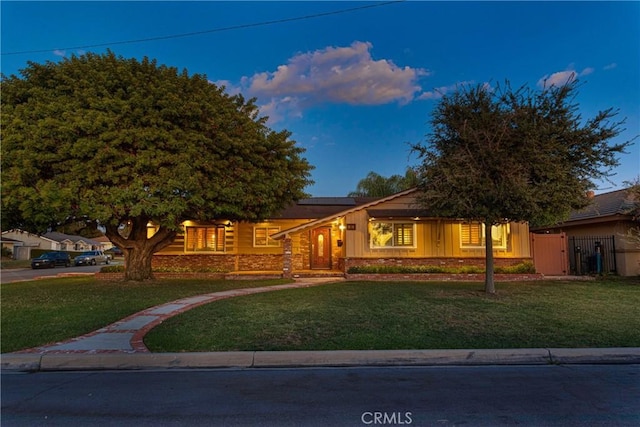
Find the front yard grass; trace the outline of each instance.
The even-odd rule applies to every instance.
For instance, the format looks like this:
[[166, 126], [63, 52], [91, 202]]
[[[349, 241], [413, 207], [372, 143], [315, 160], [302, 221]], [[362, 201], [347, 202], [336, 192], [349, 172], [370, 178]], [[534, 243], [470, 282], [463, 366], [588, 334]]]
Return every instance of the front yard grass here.
[[4, 284], [0, 286], [1, 297], [0, 302], [1, 315], [0, 351], [4, 353], [37, 346], [78, 336], [98, 329], [144, 309], [185, 297], [237, 288], [245, 288], [280, 284], [288, 282], [284, 280], [256, 281], [166, 280], [144, 283], [109, 282], [96, 280], [92, 277], [50, 279]]
[[170, 319], [151, 331], [145, 339], [146, 345], [154, 352], [204, 351], [297, 350], [440, 349], [471, 348], [640, 347], [640, 284], [638, 279], [605, 278], [594, 282], [550, 281], [498, 284], [498, 296], [487, 296], [481, 291], [482, 283], [412, 283], [350, 282], [255, 295], [220, 301], [200, 307]]

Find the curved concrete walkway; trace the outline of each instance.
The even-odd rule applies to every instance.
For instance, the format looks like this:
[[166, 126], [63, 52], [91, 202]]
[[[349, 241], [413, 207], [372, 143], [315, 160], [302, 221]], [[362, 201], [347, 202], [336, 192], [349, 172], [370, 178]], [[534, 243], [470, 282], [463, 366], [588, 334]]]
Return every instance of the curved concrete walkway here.
[[167, 319], [199, 306], [220, 300], [235, 297], [281, 290], [310, 287], [343, 281], [345, 279], [332, 277], [330, 278], [312, 278], [298, 279], [295, 283], [280, 285], [251, 288], [243, 288], [200, 295], [184, 298], [146, 309], [100, 329], [82, 336], [56, 343], [15, 352], [15, 354], [93, 354], [126, 353], [150, 353], [143, 341], [145, 335], [152, 329]]

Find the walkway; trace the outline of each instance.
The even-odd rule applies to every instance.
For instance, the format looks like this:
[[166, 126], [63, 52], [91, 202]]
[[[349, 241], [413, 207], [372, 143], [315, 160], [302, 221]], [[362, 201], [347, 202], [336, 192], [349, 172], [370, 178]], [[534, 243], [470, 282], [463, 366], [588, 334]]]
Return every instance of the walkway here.
[[73, 354], [150, 353], [143, 341], [145, 335], [152, 329], [167, 319], [202, 305], [228, 298], [289, 289], [304, 288], [343, 281], [342, 278], [330, 277], [332, 278], [310, 278], [298, 279], [295, 283], [254, 288], [236, 289], [184, 298], [146, 309], [91, 333], [65, 341], [16, 352], [16, 354]]

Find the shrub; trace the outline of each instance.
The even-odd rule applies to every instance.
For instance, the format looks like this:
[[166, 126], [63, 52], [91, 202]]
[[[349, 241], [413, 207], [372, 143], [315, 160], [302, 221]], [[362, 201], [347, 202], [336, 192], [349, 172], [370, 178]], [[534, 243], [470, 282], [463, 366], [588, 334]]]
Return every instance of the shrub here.
[[[480, 274], [485, 273], [484, 267], [474, 266], [448, 267], [436, 266], [353, 266], [348, 269], [348, 274], [417, 274], [421, 273], [432, 274]], [[529, 262], [524, 262], [513, 266], [495, 268], [495, 273], [510, 274], [522, 274], [535, 273], [535, 269], [533, 263]]]

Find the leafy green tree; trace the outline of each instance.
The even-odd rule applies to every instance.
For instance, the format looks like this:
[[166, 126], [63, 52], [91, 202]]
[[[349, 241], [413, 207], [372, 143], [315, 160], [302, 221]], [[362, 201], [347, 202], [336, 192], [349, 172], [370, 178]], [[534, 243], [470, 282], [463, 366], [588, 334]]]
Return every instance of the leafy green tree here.
[[408, 167], [404, 176], [397, 174], [391, 176], [387, 178], [372, 171], [364, 178], [358, 182], [356, 190], [348, 194], [349, 197], [384, 197], [414, 187], [418, 184], [418, 176], [414, 169]]
[[[253, 221], [265, 218], [305, 195], [312, 167], [302, 156], [304, 150], [291, 140], [289, 131], [273, 131], [266, 126], [266, 118], [260, 118], [254, 100], [246, 100], [240, 95], [230, 96], [203, 76], [157, 64], [155, 60], [126, 59], [109, 53], [75, 56], [57, 63], [29, 63], [18, 76], [2, 77], [2, 206], [3, 226], [38, 232], [81, 218], [96, 220], [106, 229], [106, 234], [125, 254], [127, 280], [144, 280], [152, 277], [151, 264], [152, 255], [173, 241], [183, 221], [224, 219]], [[146, 226], [151, 222], [159, 228], [150, 238]]]
[[566, 218], [571, 210], [582, 208], [590, 202], [586, 192], [595, 187], [593, 179], [606, 179], [611, 168], [619, 164], [615, 154], [621, 153], [630, 142], [611, 144], [610, 140], [619, 134], [622, 122], [611, 122], [617, 113], [611, 109], [600, 112], [592, 119], [583, 120], [574, 101], [578, 87], [575, 79], [562, 86], [553, 86], [539, 90], [532, 90], [524, 86], [515, 91], [508, 83], [494, 90], [485, 85], [463, 87], [453, 94], [444, 96], [431, 114], [432, 132], [425, 143], [413, 144], [421, 162], [420, 175], [421, 203], [435, 215], [483, 222], [486, 232], [486, 273], [485, 292], [495, 294], [493, 250], [491, 226], [510, 221], [528, 221], [535, 224], [552, 223]]

